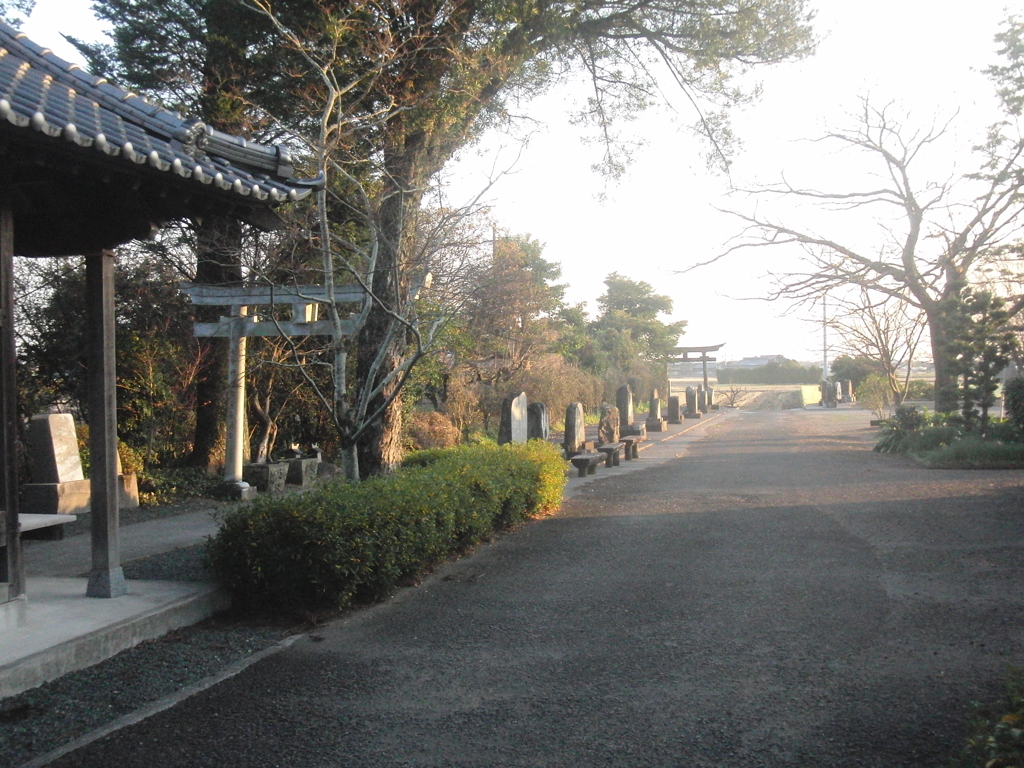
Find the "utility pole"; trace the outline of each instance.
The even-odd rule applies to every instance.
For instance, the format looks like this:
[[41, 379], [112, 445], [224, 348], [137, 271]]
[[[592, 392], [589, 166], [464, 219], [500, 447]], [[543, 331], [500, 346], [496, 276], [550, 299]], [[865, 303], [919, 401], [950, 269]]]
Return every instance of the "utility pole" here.
[[822, 380], [827, 382], [829, 375], [828, 349], [827, 340], [827, 294], [822, 299], [822, 346], [823, 357]]

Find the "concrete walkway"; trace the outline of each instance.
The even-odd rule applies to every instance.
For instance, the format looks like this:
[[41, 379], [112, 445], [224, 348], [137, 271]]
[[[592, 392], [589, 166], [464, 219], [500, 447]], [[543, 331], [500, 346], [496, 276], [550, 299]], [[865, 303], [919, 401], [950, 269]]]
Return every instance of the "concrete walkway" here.
[[[1009, 664], [1020, 666], [1024, 653], [1024, 472], [929, 471], [901, 457], [875, 455], [865, 412], [792, 411], [729, 415], [712, 421], [682, 461], [672, 457], [641, 470], [606, 471], [573, 486], [562, 513], [530, 523], [372, 608], [352, 612], [230, 679], [166, 711], [56, 760], [54, 768], [248, 766], [387, 768], [394, 766], [680, 768], [850, 766], [905, 768], [946, 765], [965, 734], [972, 701], [997, 698]], [[647, 450], [675, 453], [672, 438]]]
[[[77, 669], [87, 667], [141, 642], [203, 619], [230, 606], [229, 596], [211, 584], [129, 580], [129, 595], [115, 599], [98, 599], [85, 597], [88, 570], [91, 562], [91, 537], [86, 533], [58, 541], [24, 541], [28, 598], [0, 605], [0, 700]], [[212, 511], [200, 511], [124, 526], [121, 530], [122, 563], [201, 543], [218, 530]], [[643, 470], [681, 455], [688, 443], [701, 438], [709, 424], [726, 413], [722, 411], [698, 421], [670, 426], [667, 433], [653, 433], [641, 447], [640, 457], [611, 469], [600, 468], [595, 475], [578, 479], [574, 470], [565, 490], [567, 498], [600, 478]]]
[[[27, 581], [25, 598], [0, 605], [0, 700], [77, 669], [88, 667], [144, 640], [155, 638], [177, 627], [193, 624], [229, 606], [229, 597], [213, 584], [149, 581], [128, 581], [129, 595], [114, 599], [86, 598], [87, 575], [91, 564], [91, 537], [86, 533], [58, 541], [24, 541]], [[197, 512], [122, 527], [121, 533], [122, 563], [199, 543], [217, 530], [211, 512]]]

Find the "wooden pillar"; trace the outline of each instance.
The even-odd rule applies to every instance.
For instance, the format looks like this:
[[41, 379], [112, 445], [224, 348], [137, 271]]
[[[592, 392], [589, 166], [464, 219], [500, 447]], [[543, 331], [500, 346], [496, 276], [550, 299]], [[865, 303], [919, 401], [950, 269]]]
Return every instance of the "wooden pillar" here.
[[4, 198], [0, 198], [0, 506], [0, 547], [0, 603], [15, 599], [23, 594], [25, 590], [18, 521], [17, 394], [15, 365], [14, 302], [13, 280], [14, 218], [9, 202]]
[[703, 385], [706, 391], [709, 385], [708, 378], [708, 357], [706, 352], [704, 352], [701, 357], [703, 369]]
[[86, 255], [87, 313], [89, 324], [88, 357], [88, 391], [90, 438], [90, 465], [92, 564], [87, 590], [87, 596], [109, 598], [127, 594], [127, 588], [120, 562], [117, 456], [114, 293], [114, 253], [107, 251]]

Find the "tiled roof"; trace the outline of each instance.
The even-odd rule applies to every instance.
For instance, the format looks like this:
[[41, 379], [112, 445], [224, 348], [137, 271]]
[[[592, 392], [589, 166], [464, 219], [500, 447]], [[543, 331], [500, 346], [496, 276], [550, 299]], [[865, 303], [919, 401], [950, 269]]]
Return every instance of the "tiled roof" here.
[[215, 130], [198, 121], [186, 119], [119, 88], [42, 48], [8, 25], [0, 22], [0, 120], [25, 131], [32, 131], [55, 142], [68, 142], [119, 162], [149, 167], [231, 197], [248, 198], [247, 202], [264, 201], [268, 203], [300, 200], [320, 184], [318, 180], [301, 181], [292, 178], [291, 160], [284, 148], [258, 144]]

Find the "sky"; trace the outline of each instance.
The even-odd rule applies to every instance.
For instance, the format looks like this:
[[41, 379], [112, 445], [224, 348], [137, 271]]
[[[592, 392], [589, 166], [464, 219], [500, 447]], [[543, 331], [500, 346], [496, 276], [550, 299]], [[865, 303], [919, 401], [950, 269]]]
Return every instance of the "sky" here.
[[[613, 272], [647, 282], [674, 301], [673, 319], [689, 323], [680, 344], [696, 346], [724, 344], [719, 360], [778, 353], [800, 361], [820, 361], [823, 356], [820, 317], [808, 310], [763, 301], [771, 286], [767, 273], [798, 267], [795, 254], [761, 249], [727, 257], [713, 265], [681, 274], [689, 267], [722, 253], [742, 230], [742, 222], [725, 212], [764, 205], [734, 190], [781, 180], [845, 190], [866, 184], [864, 165], [813, 140], [829, 130], [852, 126], [862, 96], [879, 105], [891, 102], [906, 114], [906, 124], [925, 128], [952, 118], [948, 141], [922, 163], [922, 178], [944, 179], [971, 166], [969, 147], [983, 137], [985, 127], [1000, 118], [991, 86], [981, 71], [996, 60], [994, 36], [1008, 14], [1024, 15], [1024, 1], [976, 0], [969, 4], [918, 0], [860, 0], [856, 3], [814, 0], [817, 52], [806, 60], [756, 70], [750, 82], [759, 81], [764, 91], [758, 103], [733, 113], [733, 128], [744, 144], [727, 177], [706, 170], [701, 143], [685, 128], [696, 116], [669, 86], [664, 87], [672, 106], [644, 113], [620, 128], [624, 135], [645, 141], [623, 179], [609, 186], [590, 167], [599, 159], [598, 148], [587, 144], [568, 117], [586, 95], [584, 83], [569, 82], [518, 108], [536, 125], [525, 148], [496, 131], [485, 135], [478, 145], [464, 150], [446, 170], [447, 195], [454, 202], [475, 197], [497, 169], [509, 169], [484, 196], [499, 229], [514, 234], [527, 234], [544, 244], [544, 259], [561, 264], [568, 302], [586, 302], [594, 314], [605, 277]], [[59, 34], [98, 39], [103, 33], [86, 0], [38, 0], [36, 10], [22, 29], [34, 40], [70, 60], [80, 60]], [[871, 238], [872, 221], [823, 219], [817, 211], [783, 204], [777, 215], [837, 237]], [[830, 358], [841, 351], [830, 344]]]

